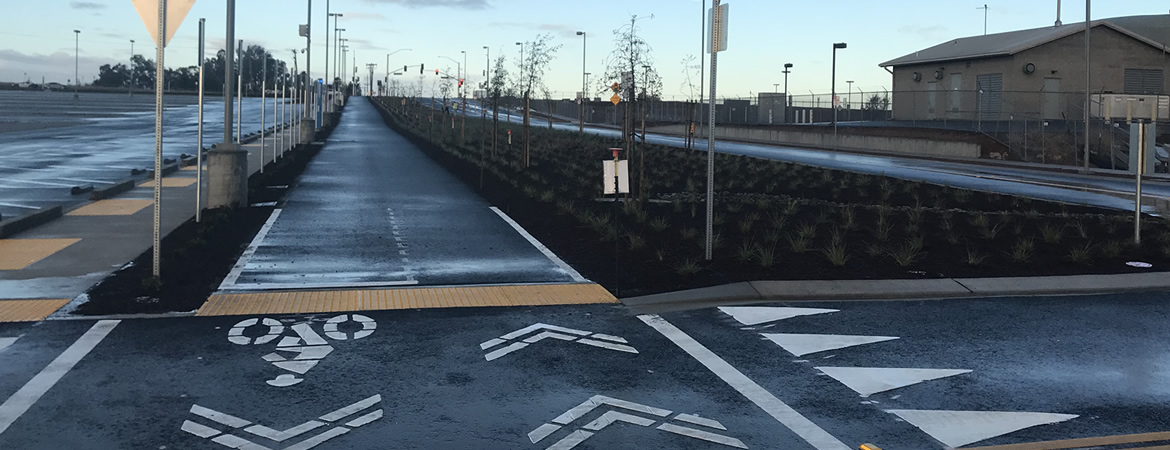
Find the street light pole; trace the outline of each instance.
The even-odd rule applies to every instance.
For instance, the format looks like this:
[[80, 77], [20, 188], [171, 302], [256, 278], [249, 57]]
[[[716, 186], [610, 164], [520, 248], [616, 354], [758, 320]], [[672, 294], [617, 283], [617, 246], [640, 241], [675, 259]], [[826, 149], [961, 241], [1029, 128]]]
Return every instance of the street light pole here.
[[129, 95], [133, 96], [133, 85], [134, 69], [133, 65], [134, 49], [135, 40], [130, 40], [131, 46], [129, 69], [128, 86], [128, 91]]
[[[1090, 52], [1091, 10], [1091, 0], [1086, 0], [1085, 38], [1086, 72], [1086, 85], [1084, 115], [1085, 124], [1084, 135], [1084, 172], [1088, 173], [1089, 169], [1090, 150], [1089, 143], [1090, 110], [1091, 104], [1091, 75]], [[1138, 173], [1140, 174], [1143, 168], [1139, 166]], [[1139, 202], [1139, 211], [1140, 209], [1140, 200]]]
[[832, 73], [832, 81], [831, 106], [833, 110], [834, 149], [836, 151], [838, 144], [837, 116], [838, 110], [837, 106], [838, 100], [836, 94], [835, 88], [836, 58], [837, 50], [847, 48], [847, 43], [834, 43], [833, 46]]
[[847, 116], [847, 121], [852, 121], [852, 84], [855, 83], [851, 80], [847, 80], [848, 90], [846, 106], [848, 111]]
[[794, 67], [792, 63], [785, 63], [783, 72], [785, 76], [784, 89], [785, 106], [784, 109], [784, 118], [783, 123], [788, 123], [788, 116], [787, 112], [788, 108], [792, 103], [789, 97], [788, 80], [788, 76], [791, 72], [790, 68]]
[[585, 99], [587, 86], [586, 83], [586, 59], [587, 37], [586, 32], [582, 31], [577, 31], [577, 35], [582, 36], [582, 70], [583, 76], [582, 83], [582, 90], [578, 100], [579, 102], [579, 132], [583, 132], [585, 111]]
[[73, 97], [75, 101], [79, 99], [78, 89], [80, 81], [79, 78], [79, 40], [80, 30], [74, 30], [75, 36], [75, 75], [74, 82], [75, 92]]

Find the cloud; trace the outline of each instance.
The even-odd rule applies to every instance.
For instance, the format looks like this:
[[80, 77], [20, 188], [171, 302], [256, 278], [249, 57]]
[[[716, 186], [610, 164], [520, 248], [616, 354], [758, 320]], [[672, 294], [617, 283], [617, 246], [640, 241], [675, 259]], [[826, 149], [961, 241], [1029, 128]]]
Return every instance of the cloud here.
[[490, 8], [489, 0], [365, 0], [371, 3], [397, 5], [413, 8], [436, 7], [444, 7], [462, 9], [472, 9], [476, 10]]
[[385, 16], [379, 13], [359, 12], [344, 12], [343, 17], [347, 20], [353, 19], [360, 20], [386, 20]]
[[[12, 49], [0, 49], [0, 74], [0, 79], [9, 80], [23, 80], [23, 74], [27, 72], [30, 78], [46, 77], [46, 81], [55, 81], [62, 82], [73, 77], [74, 56], [71, 50], [68, 52], [60, 51], [49, 54], [26, 54]], [[98, 58], [81, 55], [78, 62], [81, 72], [82, 81], [89, 82], [97, 73], [99, 65], [108, 64], [115, 64], [124, 61], [116, 61], [110, 58]]]
[[488, 27], [513, 28], [528, 30], [538, 30], [542, 32], [549, 32], [561, 37], [574, 38], [578, 29], [569, 25], [559, 24], [540, 24], [517, 22], [492, 22]]
[[92, 2], [78, 1], [74, 1], [70, 3], [70, 7], [74, 9], [87, 10], [96, 10], [105, 9], [108, 5]]

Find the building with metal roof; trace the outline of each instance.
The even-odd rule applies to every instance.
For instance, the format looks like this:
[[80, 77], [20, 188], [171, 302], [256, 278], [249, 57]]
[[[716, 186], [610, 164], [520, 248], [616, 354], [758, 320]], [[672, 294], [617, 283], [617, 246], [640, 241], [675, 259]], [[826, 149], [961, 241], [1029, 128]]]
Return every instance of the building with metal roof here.
[[[1085, 22], [955, 39], [879, 64], [893, 75], [893, 115], [896, 120], [1005, 120], [1011, 118], [1073, 119], [1083, 116], [1085, 85]], [[1091, 23], [1091, 92], [1096, 93], [1163, 94], [1167, 83], [1167, 48], [1170, 44], [1170, 14], [1100, 19]]]

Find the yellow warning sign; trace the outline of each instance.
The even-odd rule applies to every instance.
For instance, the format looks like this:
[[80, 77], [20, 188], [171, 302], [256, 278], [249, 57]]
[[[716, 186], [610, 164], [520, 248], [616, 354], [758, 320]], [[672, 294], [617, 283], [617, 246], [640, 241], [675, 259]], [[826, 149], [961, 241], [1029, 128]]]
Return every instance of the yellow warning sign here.
[[616, 94], [612, 96], [610, 100], [615, 106], [619, 104], [621, 100], [621, 97]]

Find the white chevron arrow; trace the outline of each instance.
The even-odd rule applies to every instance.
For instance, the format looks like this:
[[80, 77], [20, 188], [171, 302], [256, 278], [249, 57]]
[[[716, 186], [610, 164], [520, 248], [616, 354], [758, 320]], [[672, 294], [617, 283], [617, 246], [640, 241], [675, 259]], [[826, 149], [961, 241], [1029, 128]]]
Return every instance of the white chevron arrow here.
[[[646, 427], [659, 423], [655, 429], [740, 449], [748, 448], [742, 441], [728, 436], [666, 421], [672, 411], [605, 396], [597, 395], [569, 410], [529, 433], [529, 437], [532, 443], [538, 443], [566, 426], [600, 408], [605, 407], [612, 408], [593, 420], [566, 435], [561, 439], [550, 446], [545, 450], [570, 450], [610, 425], [619, 422]], [[724, 431], [727, 428], [717, 421], [689, 414], [679, 414], [669, 419]], [[646, 416], [632, 414], [631, 412], [641, 413]]]
[[[621, 337], [545, 324], [537, 323], [479, 344], [482, 350], [486, 350], [496, 347], [500, 347], [485, 354], [485, 359], [491, 361], [509, 354], [546, 339], [553, 339], [567, 341], [618, 351], [638, 354], [637, 350]], [[532, 334], [533, 335], [521, 340], [517, 338]]]

